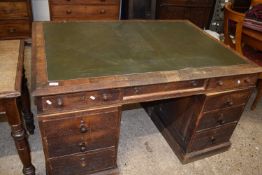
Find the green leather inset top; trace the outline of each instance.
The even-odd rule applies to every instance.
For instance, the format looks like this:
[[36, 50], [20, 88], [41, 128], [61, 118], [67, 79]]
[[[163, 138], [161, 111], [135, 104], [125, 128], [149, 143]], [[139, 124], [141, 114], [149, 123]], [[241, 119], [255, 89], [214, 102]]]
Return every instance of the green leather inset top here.
[[93, 77], [113, 75], [175, 70], [193, 67], [227, 66], [246, 63], [242, 58], [215, 42], [204, 34], [186, 22], [165, 22], [149, 21], [129, 22], [119, 21], [117, 22], [92, 22], [76, 23], [72, 22], [66, 23], [44, 23], [44, 29], [48, 77], [49, 80], [60, 80], [73, 79], [87, 77]]

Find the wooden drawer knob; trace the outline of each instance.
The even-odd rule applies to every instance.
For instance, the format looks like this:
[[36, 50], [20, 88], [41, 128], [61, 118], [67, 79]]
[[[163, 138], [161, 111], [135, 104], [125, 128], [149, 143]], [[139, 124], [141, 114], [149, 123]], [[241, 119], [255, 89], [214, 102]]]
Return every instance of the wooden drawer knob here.
[[67, 15], [72, 14], [72, 10], [66, 10], [66, 14], [69, 14]]
[[224, 114], [222, 113], [221, 113], [217, 121], [218, 124], [221, 125], [225, 124], [225, 120], [222, 118], [224, 118]]
[[88, 127], [86, 125], [82, 124], [80, 126], [80, 133], [86, 133], [88, 131]]
[[79, 143], [80, 149], [81, 152], [85, 152], [86, 150], [86, 144], [84, 142], [80, 142], [82, 143]]
[[80, 158], [81, 163], [80, 163], [82, 167], [86, 167], [87, 166], [86, 159], [84, 158]]
[[100, 14], [105, 14], [106, 12], [105, 8], [104, 10], [103, 8], [101, 11], [100, 9]]
[[15, 33], [16, 31], [16, 29], [14, 28], [10, 28], [9, 31], [11, 33]]
[[213, 135], [210, 139], [212, 144], [215, 144], [213, 143], [217, 140], [216, 139]]
[[61, 98], [58, 98], [57, 101], [57, 105], [61, 107], [62, 105], [63, 107], [63, 102]]
[[232, 100], [229, 99], [224, 103], [228, 106], [232, 106], [234, 104]]
[[217, 82], [218, 87], [219, 86], [223, 86], [224, 82], [223, 84], [223, 80], [222, 82], [221, 80]]
[[107, 94], [103, 94], [102, 97], [104, 101], [108, 101], [109, 100], [109, 96]]

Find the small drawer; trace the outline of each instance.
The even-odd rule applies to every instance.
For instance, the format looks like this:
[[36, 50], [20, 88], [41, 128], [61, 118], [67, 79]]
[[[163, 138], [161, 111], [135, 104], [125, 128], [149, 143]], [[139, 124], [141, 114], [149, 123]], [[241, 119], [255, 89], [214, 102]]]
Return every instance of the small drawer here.
[[85, 17], [86, 15], [86, 7], [83, 5], [53, 5], [50, 10], [51, 10], [51, 12], [52, 16], [57, 17], [69, 17], [67, 18], [74, 17]]
[[205, 105], [203, 110], [204, 112], [209, 111], [220, 109], [223, 109], [235, 106], [244, 105], [246, 104], [251, 94], [252, 90], [253, 89], [245, 89], [247, 90], [233, 91], [234, 92], [221, 93], [214, 95], [207, 96], [207, 101], [206, 99]]
[[91, 16], [97, 19], [103, 18], [118, 17], [119, 15], [119, 6], [115, 5], [103, 5], [95, 6], [97, 5], [91, 6], [92, 5], [88, 6], [87, 5], [86, 10], [87, 16]]
[[89, 1], [85, 0], [50, 0], [50, 3], [53, 4], [61, 4], [59, 5], [66, 4], [73, 4], [78, 5], [83, 4], [83, 5], [87, 4], [94, 5], [112, 4], [119, 4], [120, 2], [120, 0], [87, 0]]
[[85, 92], [75, 93], [63, 95], [47, 96], [40, 98], [40, 103], [36, 103], [38, 104], [38, 109], [41, 111], [48, 111], [67, 110], [71, 110], [85, 108], [85, 109], [96, 106], [107, 105], [113, 104], [118, 102], [123, 99], [122, 98], [120, 91], [121, 90], [115, 89], [111, 89], [109, 90], [93, 91], [89, 92]]
[[0, 23], [0, 38], [26, 38], [30, 37], [31, 33], [31, 27], [28, 21], [21, 22], [21, 21], [19, 22], [14, 22]]
[[231, 124], [228, 124], [220, 127], [218, 128], [212, 129], [205, 131], [200, 132], [193, 136], [193, 138], [191, 142], [190, 141], [190, 146], [187, 151], [188, 152], [196, 151], [214, 146], [227, 142], [229, 142], [229, 140], [231, 137], [236, 126], [235, 122]]
[[223, 77], [210, 79], [209, 83], [207, 87], [208, 90], [213, 90], [211, 89], [218, 90], [234, 89], [237, 88], [244, 88], [255, 87], [257, 79], [258, 78], [257, 75], [240, 75], [242, 76], [237, 76]]
[[115, 147], [110, 149], [106, 149], [99, 151], [81, 154], [70, 155], [56, 158], [48, 159], [48, 168], [52, 170], [52, 174], [57, 175], [87, 175], [87, 174], [112, 168], [116, 168], [116, 158], [117, 156]]
[[72, 113], [52, 115], [52, 118], [48, 117], [42, 117], [45, 119], [39, 118], [39, 123], [41, 130], [42, 137], [53, 138], [68, 136], [80, 135], [86, 138], [91, 139], [97, 137], [103, 137], [108, 131], [108, 134], [112, 133], [116, 130], [119, 129], [119, 125], [120, 115], [117, 109], [111, 108], [106, 111], [102, 112], [101, 110], [96, 113], [90, 113], [87, 111]]
[[228, 123], [234, 122], [238, 122], [241, 116], [245, 106], [241, 106], [220, 110], [213, 112], [208, 112], [203, 114], [199, 122], [197, 129], [197, 131], [201, 131], [202, 130], [216, 127], [221, 126]]
[[0, 2], [0, 19], [20, 19], [27, 18], [29, 17], [27, 4], [26, 2], [22, 2], [16, 1], [14, 2]]
[[204, 88], [205, 84], [205, 80], [194, 80], [192, 81], [187, 81], [171, 83], [161, 84], [152, 85], [142, 86], [130, 87], [125, 89], [124, 92], [124, 97], [131, 96], [141, 95], [146, 94], [151, 94], [160, 92], [175, 91], [185, 90], [192, 89], [192, 92], [196, 87], [196, 89], [200, 88]]

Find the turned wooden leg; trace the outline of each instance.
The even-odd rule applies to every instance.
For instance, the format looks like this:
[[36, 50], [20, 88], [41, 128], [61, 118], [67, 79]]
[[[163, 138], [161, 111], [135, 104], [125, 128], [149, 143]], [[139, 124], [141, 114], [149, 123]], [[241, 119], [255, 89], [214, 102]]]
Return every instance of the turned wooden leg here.
[[5, 109], [8, 122], [11, 128], [11, 134], [15, 142], [16, 148], [21, 161], [23, 165], [23, 174], [26, 175], [35, 175], [35, 169], [31, 162], [30, 151], [29, 145], [27, 141], [26, 134], [22, 124], [19, 111], [17, 105], [16, 99], [12, 99], [14, 98], [10, 99], [6, 99], [4, 102]]
[[35, 125], [34, 124], [34, 117], [32, 112], [31, 111], [30, 97], [29, 92], [27, 85], [27, 80], [25, 76], [24, 69], [23, 71], [22, 86], [21, 103], [22, 110], [23, 116], [26, 126], [27, 131], [31, 134], [34, 134]]
[[262, 95], [262, 79], [260, 79], [258, 80], [257, 89], [257, 93], [254, 101], [251, 107], [251, 110], [254, 110], [256, 107], [259, 100], [261, 99]]

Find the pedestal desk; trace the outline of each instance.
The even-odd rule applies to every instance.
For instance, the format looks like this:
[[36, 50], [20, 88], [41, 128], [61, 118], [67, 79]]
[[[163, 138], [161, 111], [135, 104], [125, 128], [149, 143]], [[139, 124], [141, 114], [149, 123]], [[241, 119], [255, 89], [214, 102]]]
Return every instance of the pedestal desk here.
[[[20, 110], [20, 103], [21, 105], [22, 113], [24, 118], [27, 129], [30, 133], [34, 133], [33, 115], [30, 110], [30, 104], [28, 90], [26, 84], [26, 80], [23, 74], [23, 65], [24, 41], [16, 40], [10, 40], [6, 41], [0, 41], [0, 71], [1, 69], [0, 78], [1, 81], [0, 86], [0, 114], [4, 113], [11, 128], [11, 134], [15, 142], [16, 148], [21, 161], [23, 165], [23, 174], [28, 175], [35, 175], [35, 169], [31, 162], [30, 151], [26, 135]], [[5, 174], [8, 172], [1, 172], [0, 174]]]
[[219, 42], [212, 39], [188, 21], [117, 21], [113, 22], [57, 23], [53, 22], [39, 23], [33, 23], [33, 94], [35, 98], [44, 151], [46, 160], [47, 174], [52, 175], [83, 175], [95, 173], [110, 174], [117, 174], [117, 153], [120, 129], [121, 107], [126, 104], [141, 102], [182, 163], [185, 163], [226, 150], [230, 147], [230, 138], [255, 85], [258, 73], [262, 72], [260, 68], [239, 55]]

